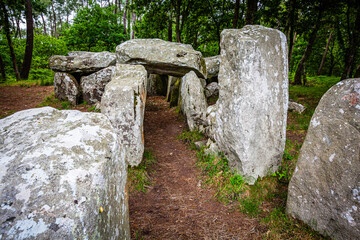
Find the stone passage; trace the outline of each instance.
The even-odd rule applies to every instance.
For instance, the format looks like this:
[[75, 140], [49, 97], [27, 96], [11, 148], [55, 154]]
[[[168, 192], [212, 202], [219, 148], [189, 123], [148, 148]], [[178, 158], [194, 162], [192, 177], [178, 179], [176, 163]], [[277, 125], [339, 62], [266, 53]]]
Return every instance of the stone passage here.
[[[124, 161], [125, 155], [118, 141], [116, 132], [112, 127], [109, 120], [102, 114], [94, 113], [84, 113], [77, 111], [59, 111], [53, 108], [47, 107], [18, 112], [0, 121], [0, 227], [0, 235], [2, 239], [130, 239], [127, 194], [125, 190], [127, 175], [127, 166]], [[103, 212], [99, 211], [102, 206]]]
[[287, 205], [287, 213], [311, 226], [316, 231], [335, 239], [358, 239], [360, 235], [360, 131], [360, 79], [349, 79], [338, 83], [325, 93], [316, 109], [311, 121], [306, 138], [302, 147], [295, 171], [289, 185], [289, 191]]
[[277, 170], [280, 165], [285, 145], [286, 133], [286, 123], [288, 103], [288, 70], [286, 37], [280, 31], [260, 26], [246, 26], [239, 30], [231, 29], [221, 32], [221, 60], [219, 74], [219, 99], [217, 104], [215, 140], [220, 149], [225, 152], [232, 167], [236, 169], [241, 174], [247, 177], [249, 183], [254, 183], [258, 176], [262, 177]]

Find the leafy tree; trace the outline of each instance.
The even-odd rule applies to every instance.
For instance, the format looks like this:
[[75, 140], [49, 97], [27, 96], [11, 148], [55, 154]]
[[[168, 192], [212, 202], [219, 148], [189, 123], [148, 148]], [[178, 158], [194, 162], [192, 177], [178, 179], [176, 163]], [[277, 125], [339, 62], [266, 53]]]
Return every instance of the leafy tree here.
[[126, 40], [126, 38], [123, 33], [123, 26], [117, 22], [119, 22], [119, 15], [115, 15], [113, 7], [102, 8], [98, 4], [94, 4], [89, 7], [84, 7], [78, 10], [73, 22], [69, 29], [65, 31], [64, 36], [69, 48], [76, 50], [95, 51], [102, 51], [104, 50], [113, 51], [116, 46]]

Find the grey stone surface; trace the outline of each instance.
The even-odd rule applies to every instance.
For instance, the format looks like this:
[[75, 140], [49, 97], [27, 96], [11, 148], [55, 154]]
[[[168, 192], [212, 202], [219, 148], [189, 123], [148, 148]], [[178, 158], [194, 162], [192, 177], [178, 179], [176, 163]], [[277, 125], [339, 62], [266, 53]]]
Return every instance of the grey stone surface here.
[[209, 126], [205, 127], [205, 135], [211, 139], [215, 141], [215, 134], [217, 126], [216, 125], [216, 120], [217, 108], [218, 108], [217, 104], [213, 104], [215, 105], [208, 106], [208, 107], [206, 111], [206, 118]]
[[68, 52], [67, 56], [77, 56], [89, 54], [91, 54], [94, 52], [82, 51], [72, 51]]
[[218, 55], [216, 56], [204, 58], [206, 64], [207, 74], [207, 78], [209, 79], [218, 76], [221, 59], [220, 55]]
[[[0, 121], [0, 238], [5, 239], [130, 239], [127, 195], [125, 188], [127, 177], [127, 167], [125, 163], [123, 150], [119, 144], [116, 134], [109, 121], [104, 115], [97, 113], [85, 113], [70, 110], [61, 111], [48, 107], [18, 112]], [[99, 212], [101, 206], [105, 211]]]
[[306, 107], [298, 103], [291, 101], [290, 100], [288, 106], [288, 110], [290, 110], [295, 111], [301, 114], [302, 113], [306, 110]]
[[218, 84], [217, 82], [213, 82], [209, 84], [205, 87], [205, 94], [206, 98], [209, 98], [214, 96], [218, 96], [219, 94], [219, 89]]
[[89, 104], [96, 104], [96, 103], [101, 101], [101, 98], [104, 92], [105, 87], [111, 80], [113, 73], [115, 69], [115, 66], [110, 66], [92, 74], [85, 76], [81, 77], [80, 84], [82, 92], [83, 100], [87, 102]]
[[117, 64], [111, 82], [107, 84], [101, 102], [101, 112], [109, 118], [113, 126], [117, 131], [121, 145], [123, 145], [126, 151], [126, 161], [132, 166], [138, 165], [142, 160], [144, 149], [143, 123], [146, 98], [146, 89], [147, 73], [144, 67], [140, 65], [133, 65]]
[[107, 67], [112, 66], [116, 64], [116, 53], [104, 52], [87, 52], [83, 53], [75, 52], [71, 53], [70, 51], [71, 56], [65, 56], [57, 55], [50, 57], [49, 61], [50, 69], [58, 72], [79, 73], [90, 73], [95, 72]]
[[56, 72], [54, 76], [54, 87], [55, 97], [60, 100], [63, 101], [69, 101], [72, 105], [76, 105], [78, 102], [81, 94], [78, 82], [77, 81], [71, 74]]
[[117, 58], [117, 63], [130, 64], [139, 64], [144, 65], [148, 72], [152, 73], [182, 77], [183, 76], [190, 71], [194, 71], [199, 77], [206, 78], [206, 65], [201, 53], [193, 49], [191, 45], [165, 41], [160, 39], [133, 39], [123, 43], [116, 48]]
[[186, 121], [191, 131], [197, 129], [203, 132], [204, 128], [207, 124], [206, 114], [207, 104], [202, 85], [200, 80], [192, 70], [182, 78], [181, 85], [181, 109], [184, 114], [186, 118]]
[[280, 165], [285, 145], [288, 101], [288, 70], [286, 37], [280, 31], [260, 26], [246, 26], [241, 29], [232, 29], [224, 30], [221, 34], [221, 60], [219, 74], [219, 97], [216, 118], [217, 126], [215, 136], [216, 143], [227, 156], [231, 167], [236, 169], [239, 173], [245, 176], [250, 184], [254, 183], [257, 178], [265, 176], [277, 170]]
[[315, 230], [334, 239], [358, 239], [360, 235], [360, 132], [360, 78], [356, 79], [348, 79], [338, 83], [324, 94], [312, 117], [306, 138], [300, 152], [299, 158], [292, 178], [290, 182], [287, 204], [287, 213], [305, 222]]
[[155, 74], [150, 74], [147, 80], [147, 95], [150, 96], [166, 96], [168, 79], [168, 76]]
[[170, 102], [171, 97], [173, 89], [174, 89], [174, 86], [176, 82], [178, 79], [177, 77], [169, 76], [168, 79], [167, 91], [166, 96], [166, 101]]

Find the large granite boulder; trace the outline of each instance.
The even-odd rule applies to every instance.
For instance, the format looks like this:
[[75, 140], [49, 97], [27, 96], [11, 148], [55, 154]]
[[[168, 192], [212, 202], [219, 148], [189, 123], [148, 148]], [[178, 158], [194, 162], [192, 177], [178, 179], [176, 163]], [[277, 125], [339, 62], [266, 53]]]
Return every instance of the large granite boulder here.
[[325, 93], [315, 111], [311, 121], [306, 138], [302, 147], [295, 171], [289, 185], [289, 190], [287, 204], [287, 213], [294, 217], [303, 221], [309, 225], [315, 230], [334, 239], [359, 239], [360, 233], [360, 137], [360, 78], [345, 80], [337, 84]]
[[286, 133], [286, 125], [288, 102], [288, 78], [287, 45], [285, 35], [279, 31], [261, 26], [246, 26], [241, 29], [232, 29], [224, 30], [221, 34], [221, 59], [219, 75], [219, 93], [218, 108], [216, 116], [217, 127], [215, 137], [217, 145], [227, 156], [231, 167], [235, 168], [239, 173], [245, 176], [250, 184], [254, 183], [257, 178], [265, 176], [277, 170], [280, 165], [285, 145]]
[[0, 239], [130, 239], [127, 193], [125, 189], [127, 178], [127, 167], [125, 163], [123, 151], [118, 141], [116, 133], [109, 121], [104, 115], [97, 113], [85, 113], [70, 110], [61, 111], [48, 107], [18, 112], [0, 121]]
[[54, 89], [55, 97], [60, 100], [63, 101], [69, 101], [72, 105], [76, 105], [78, 102], [81, 95], [79, 85], [75, 77], [70, 74], [66, 73], [57, 72], [54, 76]]
[[207, 126], [207, 120], [206, 116], [207, 104], [205, 96], [203, 87], [201, 81], [193, 71], [191, 71], [182, 78], [181, 85], [181, 109], [184, 114], [186, 118], [186, 121], [191, 131], [197, 129], [204, 132], [204, 127]]
[[110, 52], [104, 51], [106, 52], [75, 52], [71, 53], [70, 52], [71, 56], [65, 56], [57, 55], [50, 57], [49, 61], [50, 69], [58, 72], [79, 73], [86, 74], [95, 72], [107, 67], [112, 66], [116, 64], [116, 54]]
[[85, 76], [81, 77], [80, 84], [82, 92], [83, 100], [87, 102], [89, 104], [95, 104], [98, 102], [100, 102], [106, 85], [107, 84], [111, 81], [113, 73], [115, 69], [115, 66], [111, 66], [94, 73], [87, 76]]
[[144, 142], [143, 125], [146, 96], [146, 89], [147, 73], [144, 67], [140, 65], [134, 65], [116, 64], [115, 71], [112, 80], [106, 86], [101, 102], [101, 112], [107, 116], [116, 130], [121, 144], [126, 149], [126, 161], [132, 166], [138, 165], [142, 160], [144, 149]]
[[191, 45], [165, 41], [160, 39], [133, 39], [123, 43], [116, 48], [117, 58], [118, 63], [139, 65], [138, 64], [144, 65], [146, 69], [149, 73], [153, 73], [165, 75], [169, 75], [181, 77], [190, 71], [194, 71], [199, 77], [206, 78], [206, 65], [201, 53], [193, 49]]
[[217, 77], [219, 72], [220, 62], [221, 60], [220, 55], [218, 55], [216, 56], [204, 58], [206, 64], [207, 74], [207, 78], [210, 79], [214, 77]]

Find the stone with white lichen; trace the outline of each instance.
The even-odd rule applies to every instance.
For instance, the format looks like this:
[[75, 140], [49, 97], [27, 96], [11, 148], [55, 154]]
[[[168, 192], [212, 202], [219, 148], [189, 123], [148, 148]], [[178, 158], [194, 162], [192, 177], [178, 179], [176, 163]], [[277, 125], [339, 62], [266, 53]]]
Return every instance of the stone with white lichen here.
[[193, 70], [200, 78], [206, 78], [206, 65], [201, 52], [194, 50], [192, 46], [185, 44], [165, 41], [160, 39], [133, 39], [123, 43], [116, 48], [117, 59], [117, 63], [126, 64], [143, 65], [149, 73], [153, 73], [181, 77]]
[[118, 133], [119, 140], [126, 150], [126, 161], [132, 166], [137, 166], [142, 160], [144, 149], [144, 142], [143, 125], [145, 109], [146, 95], [146, 89], [147, 73], [144, 67], [140, 65], [135, 65], [117, 64], [111, 81], [106, 86], [101, 102], [101, 112], [107, 116]]
[[78, 102], [81, 94], [79, 85], [76, 79], [71, 74], [58, 72], [54, 74], [54, 89], [55, 97], [60, 100], [63, 101], [67, 101], [71, 103], [71, 104], [75, 106]]
[[288, 102], [288, 70], [286, 37], [281, 31], [260, 26], [252, 26], [248, 25], [241, 29], [226, 29], [221, 34], [221, 60], [218, 78], [219, 84], [219, 99], [217, 104], [215, 140], [220, 150], [224, 152], [228, 158], [230, 166], [246, 177], [249, 183], [254, 183], [257, 178], [265, 176], [277, 170], [280, 165], [285, 145], [286, 133], [286, 125]]
[[[109, 121], [102, 113], [85, 113], [70, 110], [61, 111], [48, 107], [18, 112], [0, 121], [0, 239], [130, 239], [127, 196], [125, 189], [127, 177], [127, 167], [125, 163], [123, 149], [119, 144], [117, 136]], [[104, 213], [98, 212], [101, 206]]]
[[360, 235], [360, 131], [360, 78], [356, 79], [348, 79], [340, 82], [327, 91], [321, 99], [313, 115], [305, 140], [301, 149], [298, 161], [292, 178], [290, 182], [286, 211], [290, 215], [305, 222], [315, 230], [334, 239], [358, 239]]

